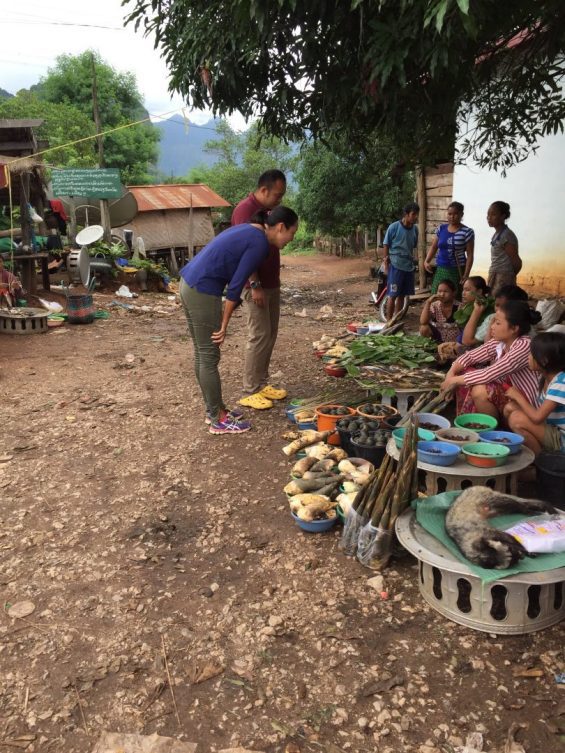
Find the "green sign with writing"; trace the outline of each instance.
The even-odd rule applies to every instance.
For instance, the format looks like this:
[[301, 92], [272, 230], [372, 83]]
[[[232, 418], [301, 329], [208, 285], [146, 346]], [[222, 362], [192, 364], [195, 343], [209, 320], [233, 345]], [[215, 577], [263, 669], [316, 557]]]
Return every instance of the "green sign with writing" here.
[[76, 169], [52, 170], [52, 184], [54, 196], [75, 196], [102, 199], [120, 198], [123, 194], [123, 190], [118, 169]]

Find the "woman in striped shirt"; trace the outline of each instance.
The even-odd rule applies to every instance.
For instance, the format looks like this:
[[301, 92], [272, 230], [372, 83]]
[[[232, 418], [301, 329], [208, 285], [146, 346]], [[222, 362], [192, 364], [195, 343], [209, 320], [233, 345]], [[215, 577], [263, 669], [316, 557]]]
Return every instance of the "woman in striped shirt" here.
[[[529, 333], [532, 325], [540, 321], [541, 315], [522, 301], [509, 301], [502, 305], [495, 315], [491, 327], [492, 339], [483, 345], [462, 355], [454, 362], [443, 383], [443, 389], [448, 390], [458, 388], [458, 414], [477, 412], [487, 414], [497, 418], [501, 416], [507, 401], [505, 390], [510, 386], [516, 387], [533, 406], [536, 402], [538, 391], [538, 380], [534, 373], [529, 369], [530, 343]], [[480, 368], [469, 369], [479, 364]]]
[[425, 258], [424, 267], [430, 274], [434, 271], [432, 262], [437, 252], [437, 264], [433, 278], [431, 292], [435, 294], [440, 283], [445, 279], [449, 279], [459, 288], [469, 276], [473, 264], [475, 235], [473, 230], [462, 223], [464, 205], [459, 202], [455, 201], [448, 206], [447, 213], [448, 222], [438, 227], [431, 246]]
[[541, 375], [541, 391], [535, 407], [529, 404], [520, 391], [515, 388], [511, 388], [506, 392], [510, 402], [505, 410], [510, 428], [524, 436], [525, 444], [537, 455], [543, 450], [565, 453], [565, 335], [555, 332], [546, 332], [538, 335], [533, 339], [531, 345], [530, 368]]

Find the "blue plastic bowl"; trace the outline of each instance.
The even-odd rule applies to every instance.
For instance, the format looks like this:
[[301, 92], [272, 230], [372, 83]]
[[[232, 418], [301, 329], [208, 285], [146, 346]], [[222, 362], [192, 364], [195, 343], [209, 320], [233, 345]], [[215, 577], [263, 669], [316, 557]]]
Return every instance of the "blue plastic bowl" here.
[[[407, 429], [408, 428], [402, 427], [402, 428], [393, 429], [392, 433], [397, 449], [401, 449]], [[418, 440], [430, 442], [435, 441], [435, 436], [434, 432], [428, 430], [422, 429], [418, 429]]]
[[314, 420], [302, 421], [295, 421], [297, 426], [300, 431], [309, 430], [317, 430], [317, 423], [315, 419]]
[[[430, 413], [417, 413], [416, 416], [420, 424], [427, 423], [437, 426], [437, 429], [449, 428], [451, 427], [450, 421], [442, 416], [436, 414]], [[421, 427], [428, 431], [435, 431], [436, 429], [426, 429], [426, 427]]]
[[337, 514], [335, 517], [328, 519], [309, 522], [304, 521], [298, 518], [295, 514], [291, 512], [292, 517], [298, 526], [303, 530], [307, 532], [318, 533], [327, 531], [334, 527], [338, 521]]
[[[460, 449], [458, 446], [444, 442], [436, 441], [419, 441], [417, 444], [417, 456], [419, 461], [438, 466], [449, 466], [455, 463], [460, 453]], [[429, 450], [440, 451], [439, 453], [435, 452]]]
[[524, 437], [516, 433], [505, 431], [483, 431], [480, 435], [480, 441], [500, 445], [509, 449], [511, 455], [517, 454], [521, 451], [524, 441]]

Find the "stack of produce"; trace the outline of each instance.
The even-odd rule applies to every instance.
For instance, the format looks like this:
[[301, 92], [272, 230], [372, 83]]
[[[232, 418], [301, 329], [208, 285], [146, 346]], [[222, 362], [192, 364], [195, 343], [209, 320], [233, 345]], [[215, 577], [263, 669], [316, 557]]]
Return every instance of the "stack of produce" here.
[[376, 364], [388, 366], [402, 366], [408, 369], [416, 369], [427, 363], [434, 363], [437, 344], [429, 338], [401, 334], [393, 335], [382, 335], [367, 335], [359, 337], [348, 345], [347, 352], [341, 359], [341, 363], [347, 370], [350, 375], [356, 377], [361, 374], [360, 367], [369, 364]]
[[362, 564], [373, 569], [382, 569], [389, 563], [394, 539], [394, 525], [397, 518], [417, 495], [417, 424], [414, 420], [409, 424], [395, 472], [392, 459], [388, 455], [379, 469], [372, 474], [367, 484], [358, 493], [347, 516], [340, 547], [350, 556], [356, 555]]
[[291, 443], [283, 448], [283, 452], [290, 457], [301, 451], [305, 452], [306, 456], [296, 461], [291, 472], [291, 481], [283, 488], [289, 499], [291, 511], [300, 519], [307, 522], [335, 517], [338, 502], [337, 498], [341, 484], [355, 484], [347, 489], [356, 494], [368, 480], [373, 466], [366, 462], [351, 462], [342, 448], [329, 445], [325, 441], [331, 432], [318, 432], [310, 430], [300, 433]]

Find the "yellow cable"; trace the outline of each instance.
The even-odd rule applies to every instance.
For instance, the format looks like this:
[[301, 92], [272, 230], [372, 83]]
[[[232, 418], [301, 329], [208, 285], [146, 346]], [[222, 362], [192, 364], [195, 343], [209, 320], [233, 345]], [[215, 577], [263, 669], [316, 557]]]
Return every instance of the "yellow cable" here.
[[[60, 149], [100, 137], [123, 129], [128, 128], [150, 121], [152, 116], [151, 115], [146, 118], [109, 129], [100, 133], [79, 139], [56, 146], [22, 157], [11, 160], [9, 164], [11, 165], [31, 157], [36, 157]], [[154, 117], [163, 117], [179, 112], [179, 108]]]

